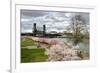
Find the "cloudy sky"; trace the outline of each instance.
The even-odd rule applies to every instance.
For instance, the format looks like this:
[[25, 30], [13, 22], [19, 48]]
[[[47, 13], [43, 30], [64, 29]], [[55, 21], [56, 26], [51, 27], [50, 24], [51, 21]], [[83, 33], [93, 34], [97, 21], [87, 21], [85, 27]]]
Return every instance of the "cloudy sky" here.
[[76, 15], [80, 15], [84, 18], [86, 23], [84, 24], [89, 24], [89, 14], [87, 13], [80, 13], [72, 12], [74, 13], [70, 12], [58, 12], [48, 11], [44, 11], [30, 10], [21, 10], [21, 32], [32, 32], [33, 23], [36, 23], [37, 24], [37, 28], [38, 30], [42, 30], [44, 23], [46, 26], [46, 32], [49, 32], [53, 30], [56, 31], [65, 31], [68, 25], [69, 27], [71, 23], [71, 18]]

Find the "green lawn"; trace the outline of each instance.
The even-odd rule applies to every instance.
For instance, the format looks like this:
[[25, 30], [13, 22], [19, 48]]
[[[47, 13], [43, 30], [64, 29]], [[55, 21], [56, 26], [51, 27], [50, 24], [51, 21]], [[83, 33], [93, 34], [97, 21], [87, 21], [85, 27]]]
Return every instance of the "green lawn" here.
[[[21, 63], [25, 63], [34, 62], [42, 62], [47, 60], [48, 56], [44, 54], [45, 50], [44, 48], [35, 48], [31, 49], [25, 48], [21, 48]], [[33, 46], [37, 44], [33, 44], [36, 43], [32, 40], [27, 38], [28, 39], [21, 40], [21, 47], [29, 46]]]
[[26, 39], [21, 39], [21, 47], [30, 46], [35, 45], [35, 43], [32, 39], [28, 38], [24, 38]]
[[24, 62], [38, 62], [47, 61], [45, 60], [49, 57], [48, 56], [44, 54], [45, 50], [40, 48], [33, 49], [29, 49], [25, 48], [23, 49], [21, 49], [21, 60], [22, 64]]

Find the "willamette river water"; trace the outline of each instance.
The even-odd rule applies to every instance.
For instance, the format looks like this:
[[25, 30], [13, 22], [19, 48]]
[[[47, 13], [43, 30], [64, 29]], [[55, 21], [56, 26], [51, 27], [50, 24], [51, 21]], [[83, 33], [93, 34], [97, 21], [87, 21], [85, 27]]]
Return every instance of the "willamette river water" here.
[[[79, 46], [80, 50], [84, 51], [88, 53], [89, 53], [89, 43], [83, 42], [81, 42], [77, 44]], [[66, 43], [72, 43], [72, 40], [68, 38], [54, 38], [52, 39], [57, 39], [62, 41]]]

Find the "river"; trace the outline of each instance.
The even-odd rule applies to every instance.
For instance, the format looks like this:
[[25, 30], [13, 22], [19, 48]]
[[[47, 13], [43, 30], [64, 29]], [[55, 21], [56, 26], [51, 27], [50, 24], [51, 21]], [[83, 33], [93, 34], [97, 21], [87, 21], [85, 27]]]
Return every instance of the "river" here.
[[[85, 52], [89, 53], [89, 41], [88, 43], [89, 40], [88, 39], [83, 42], [78, 43], [77, 45], [79, 46], [80, 50]], [[52, 38], [55, 39], [60, 40], [66, 43], [71, 43], [72, 45], [72, 41], [73, 42], [71, 38]]]

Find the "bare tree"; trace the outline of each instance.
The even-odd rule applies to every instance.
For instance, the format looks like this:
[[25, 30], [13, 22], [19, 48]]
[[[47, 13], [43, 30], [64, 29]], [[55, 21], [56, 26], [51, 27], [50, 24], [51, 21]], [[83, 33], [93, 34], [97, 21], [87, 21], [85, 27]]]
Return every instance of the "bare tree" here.
[[81, 41], [84, 36], [82, 35], [85, 33], [86, 29], [86, 25], [84, 19], [84, 17], [83, 19], [81, 15], [76, 15], [72, 17], [72, 21], [70, 22], [72, 22], [71, 29], [72, 27], [72, 32], [74, 45], [76, 45]]

